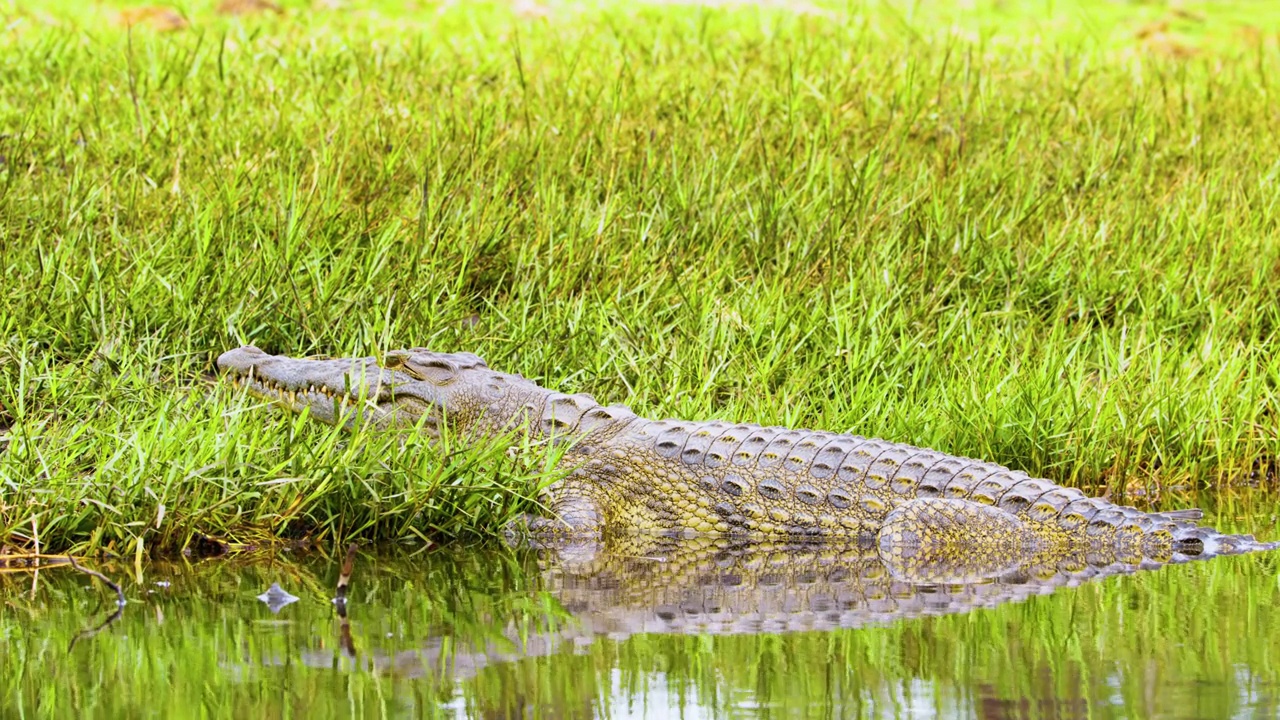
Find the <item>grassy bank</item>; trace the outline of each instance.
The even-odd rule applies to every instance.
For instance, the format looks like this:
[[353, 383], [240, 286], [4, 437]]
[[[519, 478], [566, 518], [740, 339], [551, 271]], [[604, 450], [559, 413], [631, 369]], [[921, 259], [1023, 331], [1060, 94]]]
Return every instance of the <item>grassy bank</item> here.
[[46, 549], [175, 550], [202, 534], [247, 542], [277, 535], [390, 539], [492, 532], [548, 475], [536, 457], [509, 458], [500, 446], [466, 451], [300, 424], [223, 389], [209, 375], [217, 352], [250, 341], [274, 353], [352, 355], [411, 345], [477, 352], [495, 367], [660, 416], [717, 417], [860, 432], [994, 460], [1066, 483], [1149, 501], [1192, 489], [1269, 486], [1280, 449], [1280, 266], [1276, 16], [1243, 22], [1229, 7], [1166, 9], [1103, 3], [1012, 4], [930, 12], [873, 6], [741, 8], [456, 5], [409, 10], [394, 4], [221, 18], [208, 2], [181, 5], [188, 28], [169, 33], [117, 26], [111, 8], [6, 3], [0, 70], [0, 543]]

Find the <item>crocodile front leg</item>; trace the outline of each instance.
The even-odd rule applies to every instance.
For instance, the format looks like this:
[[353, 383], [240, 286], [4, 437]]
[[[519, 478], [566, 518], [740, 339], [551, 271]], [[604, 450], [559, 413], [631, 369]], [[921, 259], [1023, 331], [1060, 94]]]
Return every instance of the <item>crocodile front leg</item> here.
[[549, 516], [543, 516], [526, 514], [507, 526], [504, 533], [510, 538], [530, 537], [535, 538], [560, 537], [587, 538], [599, 538], [604, 526], [604, 515], [597, 500], [579, 488], [561, 483], [547, 490], [544, 500]]

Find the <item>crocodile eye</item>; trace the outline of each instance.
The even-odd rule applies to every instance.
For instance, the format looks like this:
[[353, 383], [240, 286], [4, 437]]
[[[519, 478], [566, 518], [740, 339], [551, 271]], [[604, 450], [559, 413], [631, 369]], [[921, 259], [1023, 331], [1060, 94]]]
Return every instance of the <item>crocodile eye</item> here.
[[455, 381], [458, 375], [457, 371], [451, 363], [437, 358], [430, 358], [422, 360], [411, 359], [408, 355], [400, 353], [387, 354], [384, 363], [384, 367], [404, 373], [417, 380], [427, 381], [440, 386], [447, 385]]

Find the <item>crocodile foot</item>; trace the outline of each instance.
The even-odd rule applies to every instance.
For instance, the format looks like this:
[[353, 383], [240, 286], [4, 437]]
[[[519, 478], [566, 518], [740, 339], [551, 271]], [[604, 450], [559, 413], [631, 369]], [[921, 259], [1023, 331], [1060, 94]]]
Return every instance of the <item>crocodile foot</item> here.
[[603, 516], [596, 502], [591, 498], [579, 495], [572, 495], [551, 503], [551, 517], [524, 514], [506, 525], [503, 530], [504, 536], [510, 541], [536, 541], [540, 539], [554, 539], [565, 538], [586, 539], [599, 538], [604, 527]]

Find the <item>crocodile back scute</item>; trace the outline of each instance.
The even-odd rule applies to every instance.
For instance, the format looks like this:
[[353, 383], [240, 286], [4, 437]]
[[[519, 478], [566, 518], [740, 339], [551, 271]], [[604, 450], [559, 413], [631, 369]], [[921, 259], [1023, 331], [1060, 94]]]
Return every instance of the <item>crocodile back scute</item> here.
[[824, 446], [816, 452], [808, 470], [810, 476], [819, 480], [824, 480], [833, 476], [837, 471], [844, 459], [852, 449], [867, 439], [860, 436], [850, 435], [833, 435]]

